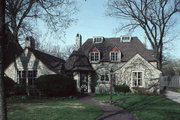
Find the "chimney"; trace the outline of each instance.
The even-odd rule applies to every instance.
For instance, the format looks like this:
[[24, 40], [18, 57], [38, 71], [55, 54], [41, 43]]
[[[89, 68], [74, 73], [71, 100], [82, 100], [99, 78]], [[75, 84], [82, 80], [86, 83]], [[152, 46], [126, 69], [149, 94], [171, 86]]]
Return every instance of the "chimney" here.
[[81, 47], [82, 43], [82, 36], [78, 33], [76, 36], [76, 48], [75, 49], [76, 51]]
[[144, 35], [144, 46], [147, 47], [146, 45], [147, 43], [146, 44], [147, 40], [147, 37], [148, 36]]
[[31, 36], [27, 36], [29, 37], [26, 37], [25, 43], [25, 47], [33, 49], [35, 49], [35, 39]]

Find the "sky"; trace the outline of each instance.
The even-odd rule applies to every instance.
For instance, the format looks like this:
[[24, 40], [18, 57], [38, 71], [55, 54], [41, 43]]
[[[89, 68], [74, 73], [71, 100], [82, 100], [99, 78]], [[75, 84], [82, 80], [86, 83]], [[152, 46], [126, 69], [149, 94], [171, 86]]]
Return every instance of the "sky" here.
[[[106, 4], [107, 0], [77, 0], [79, 3], [80, 4], [79, 11], [76, 16], [74, 17], [78, 19], [76, 23], [74, 23], [71, 27], [66, 30], [66, 35], [65, 42], [60, 42], [61, 46], [63, 46], [75, 44], [76, 36], [77, 33], [80, 33], [82, 35], [83, 43], [89, 38], [91, 38], [95, 36], [102, 36], [106, 38], [115, 37], [119, 37], [127, 34], [127, 31], [123, 31], [119, 33], [116, 33], [115, 30], [119, 25], [129, 21], [122, 20], [118, 20], [114, 18], [106, 16], [105, 13], [106, 8]], [[180, 34], [179, 36], [180, 30], [180, 21], [177, 21], [177, 23], [171, 32], [173, 34], [177, 34], [177, 35], [176, 39], [172, 42], [167, 47], [166, 53], [170, 54], [173, 58], [177, 58], [180, 59]], [[132, 33], [131, 36], [137, 36], [144, 44], [144, 38], [145, 34], [144, 33], [141, 29], [138, 29]], [[175, 18], [180, 19], [180, 14], [175, 16], [177, 17]], [[147, 42], [148, 46], [149, 49], [150, 47], [150, 46]]]

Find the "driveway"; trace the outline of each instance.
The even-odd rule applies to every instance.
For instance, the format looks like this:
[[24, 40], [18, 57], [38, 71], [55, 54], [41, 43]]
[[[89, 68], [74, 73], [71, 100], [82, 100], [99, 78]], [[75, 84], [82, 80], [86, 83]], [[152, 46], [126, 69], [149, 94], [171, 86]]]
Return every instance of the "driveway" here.
[[165, 96], [170, 99], [176, 102], [180, 103], [180, 93], [171, 91], [166, 91]]
[[122, 109], [122, 108], [107, 104], [102, 103], [98, 101], [92, 100], [90, 96], [87, 96], [82, 98], [81, 97], [80, 101], [93, 105], [99, 107], [103, 110], [103, 114], [96, 119], [97, 120], [137, 120], [137, 118], [131, 113], [126, 110]]

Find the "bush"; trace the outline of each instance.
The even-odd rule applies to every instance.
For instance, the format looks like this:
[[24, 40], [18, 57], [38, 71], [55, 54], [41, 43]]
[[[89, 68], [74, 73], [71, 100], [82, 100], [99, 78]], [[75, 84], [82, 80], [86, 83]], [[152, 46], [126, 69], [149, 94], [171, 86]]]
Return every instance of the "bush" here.
[[67, 96], [72, 95], [76, 93], [76, 85], [75, 80], [74, 80], [71, 78], [63, 75], [59, 75], [55, 74], [56, 75], [46, 75], [40, 76], [37, 80], [37, 89], [38, 89], [44, 94], [47, 96]]
[[115, 92], [123, 92], [124, 93], [131, 92], [130, 88], [128, 87], [130, 86], [124, 85], [115, 85], [114, 88], [115, 88]]
[[5, 93], [6, 97], [7, 96], [11, 95], [14, 91], [15, 82], [10, 78], [8, 77], [4, 77]]

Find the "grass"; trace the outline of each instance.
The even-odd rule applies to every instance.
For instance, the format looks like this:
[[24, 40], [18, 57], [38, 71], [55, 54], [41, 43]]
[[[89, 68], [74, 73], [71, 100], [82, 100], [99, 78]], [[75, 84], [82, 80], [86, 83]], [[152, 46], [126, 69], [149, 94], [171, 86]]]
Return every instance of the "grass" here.
[[[162, 96], [145, 96], [135, 95], [129, 94], [125, 95], [119, 94], [121, 95], [117, 95], [113, 96], [114, 103], [113, 104], [117, 106], [124, 107], [122, 108], [126, 109], [131, 112], [136, 116], [137, 116], [139, 120], [180, 120], [180, 104], [177, 103], [173, 101]], [[107, 101], [109, 100], [109, 96], [94, 96], [94, 99], [102, 101]]]
[[11, 120], [95, 120], [96, 118], [97, 117], [102, 114], [102, 113], [101, 109], [87, 104], [83, 103], [76, 99], [63, 99], [58, 98], [54, 99], [47, 99], [41, 100], [43, 99], [33, 100], [23, 100], [23, 103], [20, 99], [21, 102], [17, 101], [13, 103], [12, 100], [9, 101], [8, 106], [8, 119]]

